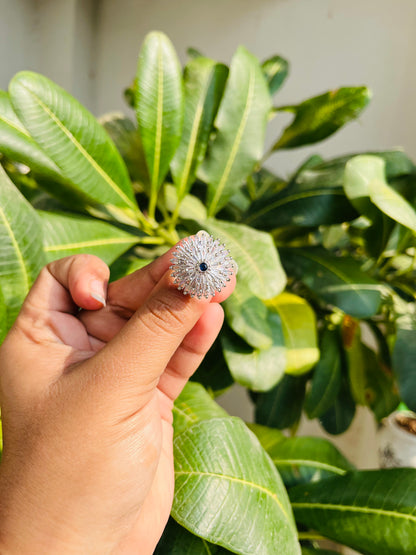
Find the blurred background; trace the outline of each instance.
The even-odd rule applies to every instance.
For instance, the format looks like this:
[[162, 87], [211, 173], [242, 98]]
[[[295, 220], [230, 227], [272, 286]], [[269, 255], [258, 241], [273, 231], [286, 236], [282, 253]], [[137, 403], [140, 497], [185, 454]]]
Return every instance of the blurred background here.
[[[373, 90], [373, 99], [361, 118], [318, 146], [279, 152], [270, 161], [275, 173], [286, 176], [304, 159], [316, 152], [326, 158], [357, 151], [378, 150], [402, 146], [410, 157], [416, 158], [416, 73], [414, 69], [416, 46], [416, 2], [412, 0], [264, 0], [111, 0], [0, 0], [0, 89], [7, 89], [10, 78], [19, 70], [28, 69], [43, 73], [68, 90], [96, 115], [115, 110], [130, 112], [123, 99], [123, 89], [130, 84], [136, 69], [138, 51], [146, 33], [151, 30], [163, 30], [171, 39], [182, 62], [186, 61], [186, 49], [191, 46], [208, 56], [228, 63], [237, 47], [242, 44], [262, 60], [277, 53], [290, 61], [290, 75], [276, 99], [278, 105], [292, 104], [339, 86], [367, 85]], [[377, 467], [373, 418], [362, 407], [353, 425], [343, 437], [331, 438], [360, 467]], [[243, 390], [236, 387], [224, 397], [223, 404], [234, 414], [251, 419], [251, 408]], [[270, 128], [268, 140], [272, 142], [291, 117], [283, 114], [275, 118]], [[323, 434], [316, 423], [303, 422], [302, 433]]]

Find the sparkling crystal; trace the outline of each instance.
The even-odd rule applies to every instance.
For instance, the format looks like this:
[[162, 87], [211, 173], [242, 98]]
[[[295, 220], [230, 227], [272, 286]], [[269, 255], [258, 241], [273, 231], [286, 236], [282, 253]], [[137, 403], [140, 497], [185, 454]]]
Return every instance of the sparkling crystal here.
[[236, 273], [237, 266], [226, 247], [202, 229], [195, 236], [187, 237], [178, 244], [171, 260], [171, 274], [178, 289], [192, 297], [200, 298], [214, 296], [216, 292], [220, 292], [230, 280], [230, 276]]

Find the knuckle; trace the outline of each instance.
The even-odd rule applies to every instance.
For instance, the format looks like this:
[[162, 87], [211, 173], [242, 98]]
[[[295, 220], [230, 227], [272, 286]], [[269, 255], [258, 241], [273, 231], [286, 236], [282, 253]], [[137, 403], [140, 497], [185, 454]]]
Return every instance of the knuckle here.
[[184, 325], [184, 311], [186, 310], [186, 306], [181, 302], [176, 299], [155, 296], [149, 300], [147, 307], [147, 311], [149, 315], [148, 325], [156, 332], [162, 331], [162, 332], [170, 334], [182, 329]]

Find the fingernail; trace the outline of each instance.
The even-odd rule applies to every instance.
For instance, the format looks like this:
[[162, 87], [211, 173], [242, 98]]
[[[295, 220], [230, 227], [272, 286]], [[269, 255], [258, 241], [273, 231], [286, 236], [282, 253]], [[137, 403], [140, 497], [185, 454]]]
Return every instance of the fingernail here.
[[103, 284], [101, 281], [97, 280], [93, 280], [90, 285], [90, 296], [99, 302], [105, 307], [106, 305], [106, 301], [104, 295], [104, 289]]

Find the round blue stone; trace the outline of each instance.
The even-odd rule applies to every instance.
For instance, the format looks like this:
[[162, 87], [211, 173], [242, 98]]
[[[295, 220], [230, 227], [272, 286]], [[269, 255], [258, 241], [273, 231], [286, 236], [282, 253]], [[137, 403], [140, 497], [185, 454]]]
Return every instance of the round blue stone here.
[[201, 272], [205, 272], [208, 268], [208, 264], [205, 262], [201, 262], [199, 265], [199, 269]]

